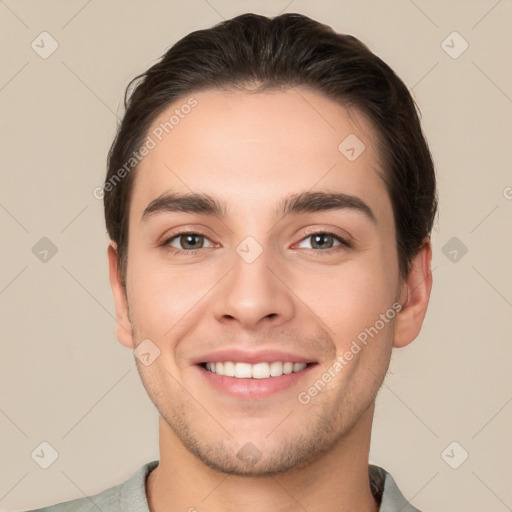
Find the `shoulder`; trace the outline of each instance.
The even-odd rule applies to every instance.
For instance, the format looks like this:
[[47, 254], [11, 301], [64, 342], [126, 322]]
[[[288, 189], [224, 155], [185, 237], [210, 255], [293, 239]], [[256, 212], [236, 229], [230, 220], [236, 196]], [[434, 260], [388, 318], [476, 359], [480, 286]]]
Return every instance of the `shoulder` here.
[[152, 461], [139, 468], [127, 481], [107, 489], [95, 495], [90, 496], [86, 496], [68, 501], [24, 512], [128, 512], [149, 512], [145, 491], [145, 482], [148, 474], [158, 465], [158, 461]]
[[392, 475], [382, 468], [375, 465], [369, 465], [370, 484], [374, 495], [380, 505], [379, 512], [421, 512], [408, 502], [400, 490]]
[[88, 496], [56, 504], [25, 512], [98, 512], [98, 510], [105, 512], [119, 511], [119, 485], [108, 489], [93, 496]]

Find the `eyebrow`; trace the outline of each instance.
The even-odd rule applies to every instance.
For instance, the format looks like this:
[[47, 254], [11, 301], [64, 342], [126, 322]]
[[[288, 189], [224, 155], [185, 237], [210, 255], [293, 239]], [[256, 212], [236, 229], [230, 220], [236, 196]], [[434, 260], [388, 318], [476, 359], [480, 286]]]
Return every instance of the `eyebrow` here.
[[[279, 206], [274, 212], [277, 217], [293, 214], [334, 210], [351, 210], [364, 214], [368, 219], [377, 224], [376, 216], [370, 207], [359, 197], [342, 193], [320, 192], [308, 192], [289, 195], [282, 200]], [[201, 214], [215, 216], [222, 218], [226, 216], [227, 208], [225, 203], [218, 200], [213, 196], [203, 193], [165, 193], [150, 202], [142, 214], [143, 221], [156, 214], [162, 213], [181, 212]]]

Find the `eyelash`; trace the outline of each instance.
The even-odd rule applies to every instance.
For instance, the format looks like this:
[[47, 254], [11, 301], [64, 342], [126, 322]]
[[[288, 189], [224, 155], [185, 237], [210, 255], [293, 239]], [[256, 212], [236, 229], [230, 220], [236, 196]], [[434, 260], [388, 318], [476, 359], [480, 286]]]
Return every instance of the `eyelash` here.
[[[333, 251], [339, 250], [345, 248], [351, 248], [351, 245], [345, 239], [334, 233], [323, 230], [310, 232], [299, 241], [299, 244], [308, 238], [317, 235], [324, 235], [331, 236], [341, 244], [324, 250], [320, 249], [309, 248], [307, 249], [318, 253], [323, 253], [332, 254]], [[166, 239], [161, 245], [161, 247], [174, 252], [175, 255], [184, 254], [193, 255], [203, 249], [207, 249], [211, 247], [205, 247], [197, 249], [179, 249], [175, 247], [169, 246], [172, 241], [186, 235], [192, 235], [202, 237], [208, 240], [207, 236], [195, 231], [175, 233], [172, 237]]]

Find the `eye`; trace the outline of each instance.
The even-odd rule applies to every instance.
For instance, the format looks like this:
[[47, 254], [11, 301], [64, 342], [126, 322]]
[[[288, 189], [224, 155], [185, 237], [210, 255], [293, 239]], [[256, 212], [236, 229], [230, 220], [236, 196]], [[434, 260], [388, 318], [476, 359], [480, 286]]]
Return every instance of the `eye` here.
[[[198, 233], [180, 233], [165, 241], [164, 244], [166, 246], [172, 247], [182, 251], [192, 251], [203, 248], [207, 247], [211, 247], [214, 245], [205, 236]], [[205, 245], [206, 241], [209, 245]]]
[[[310, 249], [325, 250], [332, 249], [338, 247], [342, 245], [349, 247], [350, 246], [345, 240], [338, 236], [332, 233], [326, 232], [318, 232], [309, 235], [303, 239], [299, 244], [299, 247]], [[305, 247], [303, 244], [309, 240], [311, 241]]]

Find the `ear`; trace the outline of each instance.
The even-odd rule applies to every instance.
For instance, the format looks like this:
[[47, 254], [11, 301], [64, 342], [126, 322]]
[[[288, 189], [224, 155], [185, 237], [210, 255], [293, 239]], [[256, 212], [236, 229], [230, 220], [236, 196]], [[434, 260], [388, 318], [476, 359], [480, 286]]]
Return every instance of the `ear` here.
[[414, 340], [419, 334], [426, 313], [431, 291], [432, 283], [431, 265], [432, 253], [430, 238], [423, 239], [423, 244], [411, 263], [411, 268], [408, 275], [401, 284], [400, 303], [402, 307], [396, 318], [395, 324], [394, 341], [393, 346], [398, 348], [406, 346]]
[[124, 346], [131, 349], [134, 349], [131, 324], [128, 313], [128, 306], [125, 286], [122, 284], [118, 262], [118, 256], [117, 247], [115, 243], [111, 241], [107, 249], [109, 264], [109, 276], [115, 305], [116, 317], [116, 335], [119, 342]]

